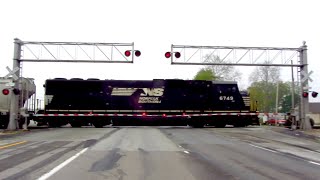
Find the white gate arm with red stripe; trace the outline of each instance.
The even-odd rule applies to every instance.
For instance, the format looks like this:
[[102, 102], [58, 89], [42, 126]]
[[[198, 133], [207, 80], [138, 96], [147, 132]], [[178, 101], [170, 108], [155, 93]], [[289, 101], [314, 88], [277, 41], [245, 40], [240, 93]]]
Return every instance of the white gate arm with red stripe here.
[[282, 115], [287, 115], [284, 113], [210, 113], [202, 114], [204, 113], [190, 114], [192, 113], [188, 114], [186, 113], [173, 115], [161, 114], [148, 114], [144, 113], [140, 114], [120, 114], [116, 113], [106, 114], [86, 113], [82, 114], [72, 113], [68, 113], [60, 114], [55, 113], [51, 114], [34, 114], [31, 116], [40, 117], [69, 117], [87, 116], [91, 116], [96, 117], [94, 116], [101, 117], [126, 117], [124, 116], [133, 117], [179, 117], [183, 117], [202, 116], [245, 116], [252, 115], [250, 116], [259, 115], [257, 116], [265, 115], [269, 116]]

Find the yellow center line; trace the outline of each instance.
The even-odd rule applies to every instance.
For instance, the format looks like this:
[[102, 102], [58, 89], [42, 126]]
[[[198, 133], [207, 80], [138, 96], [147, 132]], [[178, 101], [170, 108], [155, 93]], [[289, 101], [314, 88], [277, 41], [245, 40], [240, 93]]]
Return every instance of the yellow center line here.
[[23, 141], [15, 143], [2, 146], [0, 146], [0, 149], [4, 149], [9, 147], [16, 146], [17, 145], [26, 143], [28, 141]]

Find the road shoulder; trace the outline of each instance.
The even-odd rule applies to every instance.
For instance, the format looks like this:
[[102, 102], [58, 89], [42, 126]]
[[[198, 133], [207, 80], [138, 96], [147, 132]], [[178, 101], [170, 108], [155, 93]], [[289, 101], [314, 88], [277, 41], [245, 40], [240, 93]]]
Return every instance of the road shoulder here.
[[298, 130], [292, 130], [288, 128], [272, 126], [267, 126], [266, 128], [273, 131], [296, 137], [297, 138], [306, 139], [314, 141], [319, 143], [320, 141], [320, 129], [314, 129], [306, 131], [305, 130], [301, 130], [297, 129]]

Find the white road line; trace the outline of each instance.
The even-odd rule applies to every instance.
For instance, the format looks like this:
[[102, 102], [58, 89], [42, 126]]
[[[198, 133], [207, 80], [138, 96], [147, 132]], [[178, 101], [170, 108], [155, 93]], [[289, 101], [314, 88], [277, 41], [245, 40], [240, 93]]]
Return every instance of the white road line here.
[[190, 153], [187, 151], [182, 151], [184, 152], [188, 154]]
[[312, 164], [319, 165], [320, 167], [320, 163], [315, 162], [311, 161], [307, 161]]
[[53, 169], [47, 173], [43, 175], [39, 178], [37, 179], [40, 180], [45, 180], [49, 178], [51, 176], [57, 172], [72, 161], [82, 154], [89, 149], [87, 148], [85, 148], [75, 155], [71, 157], [62, 163], [57, 166]]
[[[280, 153], [276, 151], [275, 151], [262, 147], [251, 144], [248, 145], [261, 149], [275, 153]], [[320, 166], [320, 163], [319, 163], [312, 161], [302, 160], [308, 162], [312, 164]], [[300, 159], [299, 157], [298, 159]]]
[[275, 153], [277, 153], [277, 152], [263, 147], [258, 146], [251, 144], [248, 145], [261, 149]]

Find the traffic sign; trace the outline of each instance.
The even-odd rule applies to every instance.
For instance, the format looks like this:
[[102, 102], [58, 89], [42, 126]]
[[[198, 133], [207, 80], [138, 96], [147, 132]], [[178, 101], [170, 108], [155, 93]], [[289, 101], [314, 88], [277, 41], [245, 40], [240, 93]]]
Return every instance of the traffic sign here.
[[17, 75], [15, 73], [21, 68], [17, 67], [12, 70], [7, 66], [6, 68], [9, 72], [9, 74], [8, 74], [3, 78], [7, 79], [9, 76], [13, 75], [12, 76], [14, 80], [18, 80], [19, 79]]
[[310, 71], [309, 73], [304, 72], [306, 71], [301, 71], [301, 74], [304, 76], [301, 80], [302, 84], [303, 83], [307, 80], [309, 80], [310, 82], [314, 82], [313, 81], [310, 76], [313, 72], [314, 71]]

